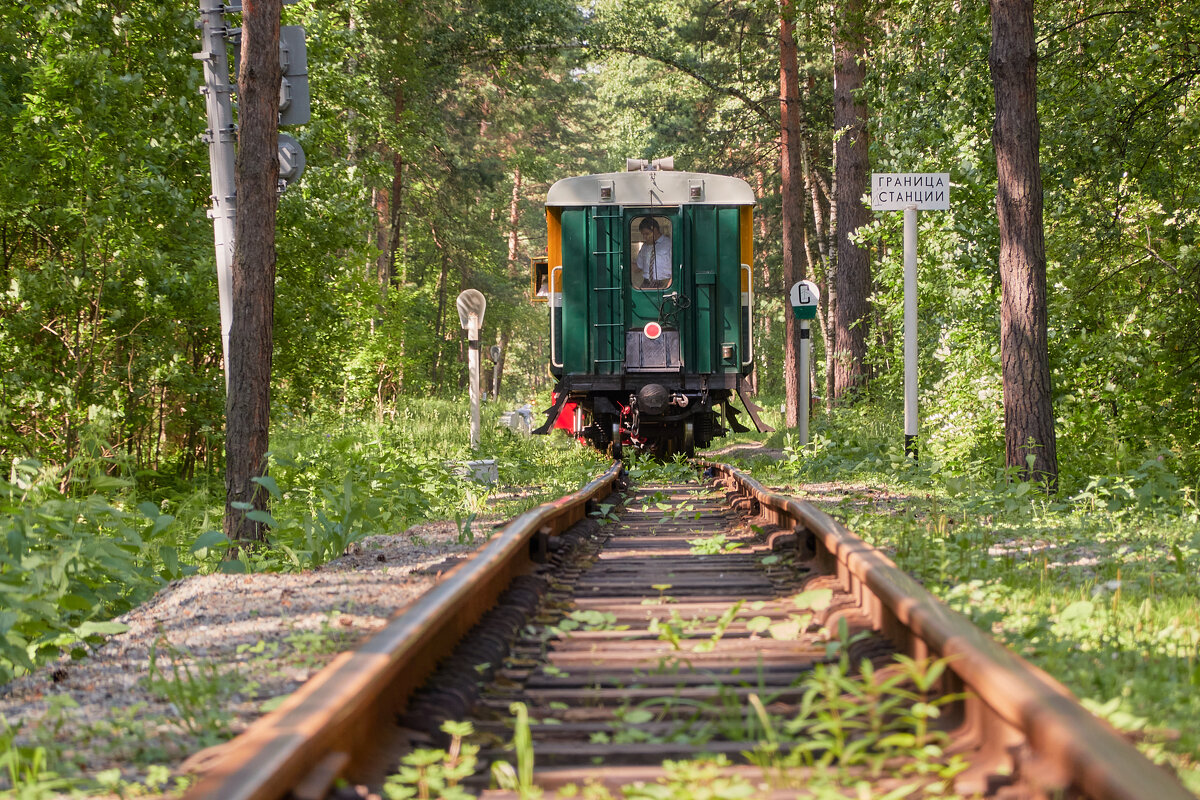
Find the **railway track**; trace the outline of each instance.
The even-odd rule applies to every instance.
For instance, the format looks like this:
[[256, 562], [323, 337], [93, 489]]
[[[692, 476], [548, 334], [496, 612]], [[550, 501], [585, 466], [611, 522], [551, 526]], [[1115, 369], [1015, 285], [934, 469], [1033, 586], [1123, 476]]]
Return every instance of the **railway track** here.
[[876, 551], [807, 503], [772, 494], [748, 477], [720, 464], [704, 464], [705, 482], [637, 486], [616, 509], [619, 464], [576, 494], [524, 513], [360, 650], [342, 655], [278, 711], [255, 724], [197, 784], [188, 798], [319, 798], [358, 795], [334, 786], [338, 778], [376, 787], [413, 748], [445, 746], [444, 721], [471, 721], [478, 769], [463, 786], [488, 796], [488, 765], [502, 780], [552, 791], [591, 784], [620, 796], [620, 788], [635, 783], [705, 782], [758, 796], [847, 791], [847, 796], [918, 796], [931, 789], [986, 797], [1191, 798], [1174, 777], [1150, 763], [1112, 729], [1089, 715], [1060, 684], [1007, 651], [937, 601]]

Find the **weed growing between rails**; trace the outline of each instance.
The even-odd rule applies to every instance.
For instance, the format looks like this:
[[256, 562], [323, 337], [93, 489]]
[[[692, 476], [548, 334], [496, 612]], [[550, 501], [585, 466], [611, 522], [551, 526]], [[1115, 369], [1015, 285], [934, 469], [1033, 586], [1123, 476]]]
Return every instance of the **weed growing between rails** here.
[[447, 749], [419, 749], [403, 757], [399, 771], [385, 780], [383, 792], [387, 800], [404, 800], [408, 798], [440, 798], [444, 800], [464, 800], [475, 797], [466, 791], [458, 784], [475, 773], [479, 745], [463, 743], [464, 738], [473, 735], [474, 729], [470, 722], [447, 722], [442, 723], [441, 730], [451, 736], [451, 742]]
[[929, 589], [1018, 652], [1068, 685], [1089, 707], [1137, 739], [1144, 753], [1175, 768], [1192, 791], [1200, 791], [1200, 680], [1200, 514], [1196, 489], [1169, 468], [1180, 461], [1170, 454], [1151, 453], [1138, 457], [1121, 447], [1092, 461], [1115, 467], [1109, 475], [1075, 475], [1065, 463], [1058, 495], [1048, 497], [1038, 484], [1023, 482], [1002, 468], [943, 460], [936, 447], [925, 447], [919, 465], [905, 457], [894, 426], [880, 424], [886, 416], [855, 409], [830, 421], [816, 420], [812, 444], [801, 450], [785, 430], [770, 438], [784, 448], [781, 460], [742, 458], [741, 465], [765, 484], [809, 500], [843, 520], [851, 529], [885, 551]]
[[632, 451], [624, 463], [630, 478], [635, 484], [643, 486], [653, 486], [663, 484], [684, 484], [697, 483], [699, 479], [696, 467], [684, 456], [678, 455], [667, 461], [660, 460], [649, 455]]
[[[665, 775], [652, 784], [638, 782], [621, 787], [615, 795], [599, 783], [563, 787], [558, 794], [600, 800], [619, 798], [750, 798], [772, 790], [793, 790], [802, 798], [863, 798], [954, 797], [953, 779], [970, 765], [960, 756], [945, 753], [949, 735], [935, 726], [943, 707], [960, 699], [961, 695], [937, 695], [933, 689], [949, 663], [945, 659], [917, 661], [900, 655], [892, 666], [877, 670], [865, 659], [855, 675], [846, 654], [847, 637], [845, 631], [829, 645], [831, 660], [798, 681], [802, 698], [796, 715], [782, 715], [766, 710], [771, 698], [752, 693], [746, 706], [729, 697], [717, 705], [668, 697], [647, 700], [617, 711], [612, 734], [593, 741], [705, 744], [719, 737], [755, 742], [741, 755], [762, 772], [756, 780], [725, 770], [733, 764], [724, 756], [663, 763]], [[469, 798], [457, 784], [469, 763], [473, 767], [478, 747], [462, 742], [471, 735], [470, 723], [447, 723], [442, 728], [453, 736], [450, 750], [419, 750], [406, 757], [401, 771], [387, 781], [384, 793], [390, 798], [424, 797]], [[542, 796], [533, 780], [537, 754], [527, 707], [519, 702], [511, 704], [513, 761], [492, 764], [493, 785], [527, 799]], [[693, 719], [663, 734], [661, 723], [695, 712]], [[702, 712], [707, 723], [693, 724]], [[448, 785], [441, 776], [452, 776], [455, 782]]]

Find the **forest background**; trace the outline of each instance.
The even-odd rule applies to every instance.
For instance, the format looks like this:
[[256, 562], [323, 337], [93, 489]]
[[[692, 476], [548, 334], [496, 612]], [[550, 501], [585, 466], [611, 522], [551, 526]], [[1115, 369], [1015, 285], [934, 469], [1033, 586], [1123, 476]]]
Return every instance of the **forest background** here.
[[[306, 150], [308, 171], [279, 199], [271, 472], [260, 484], [273, 495], [272, 551], [259, 562], [227, 560], [213, 493], [223, 491], [225, 395], [210, 206], [197, 8], [146, 1], [34, 0], [0, 7], [0, 441], [8, 480], [0, 483], [0, 681], [120, 626], [107, 621], [161, 585], [199, 568], [303, 568], [336, 556], [371, 524], [397, 531], [418, 518], [479, 510], [483, 500], [444, 469], [447, 442], [465, 407], [466, 355], [452, 300], [464, 287], [489, 297], [484, 343], [502, 345], [502, 406], [549, 405], [546, 308], [528, 303], [528, 257], [544, 253], [544, 192], [559, 177], [623, 168], [625, 157], [674, 156], [680, 169], [740, 175], [756, 189], [756, 387], [772, 410], [785, 398], [785, 281], [780, 117], [781, 17], [794, 25], [800, 114], [801, 262], [823, 293], [812, 379], [831, 417], [895, 421], [892, 462], [845, 436], [849, 461], [790, 445], [782, 469], [792, 475], [865, 458], [901, 472], [901, 215], [869, 213], [854, 236], [869, 255], [859, 360], [827, 346], [840, 300], [834, 152], [847, 134], [834, 123], [835, 24], [855, 10], [871, 172], [950, 172], [952, 209], [920, 217], [921, 462], [949, 495], [977, 482], [1009, 492], [1003, 502], [1024, 507], [1036, 491], [1006, 477], [1000, 356], [1000, 289], [988, 2], [940, 0], [919, 3], [720, 0], [567, 3], [560, 0], [348, 0], [287, 5], [283, 22], [306, 26], [313, 121], [291, 132]], [[1178, 619], [1195, 620], [1196, 484], [1200, 476], [1200, 220], [1197, 4], [1060, 0], [1035, 4], [1049, 302], [1049, 341], [1061, 500], [1081, 510], [1162, 504], [1190, 526], [1163, 537], [1166, 562], [1145, 561], [1149, 585], [1179, 599], [1160, 627], [1173, 642]], [[962, 579], [983, 569], [997, 516], [979, 513], [980, 539], [946, 534]], [[584, 451], [558, 449], [547, 491], [573, 486], [597, 466]], [[1195, 627], [1179, 678], [1146, 683], [1200, 687]], [[1133, 560], [1123, 548], [1110, 565], [1133, 597]], [[1088, 676], [1129, 671], [1147, 659], [1135, 648], [1110, 671], [1086, 666]], [[842, 369], [862, 376], [842, 399], [833, 376]], [[1191, 720], [1195, 708], [1174, 697], [1158, 705]], [[529, 451], [510, 445], [514, 468]], [[840, 430], [818, 421], [818, 438]]]
[[[308, 172], [280, 199], [273, 394], [274, 415], [386, 416], [399, 396], [459, 395], [465, 382], [463, 345], [451, 301], [462, 288], [478, 288], [490, 299], [485, 336], [504, 347], [502, 396], [543, 406], [547, 400], [545, 308], [527, 303], [527, 258], [544, 250], [542, 202], [548, 184], [564, 176], [621, 168], [625, 158], [673, 155], [681, 168], [743, 176], [757, 192], [757, 386], [767, 398], [782, 395], [785, 298], [780, 242], [779, 5], [761, 2], [566, 3], [561, 0], [313, 3], [305, 0], [285, 8], [285, 21], [307, 27], [313, 120], [294, 130], [307, 154]], [[209, 203], [196, 10], [173, 4], [44, 0], [0, 9], [0, 286], [0, 452], [65, 465], [86, 447], [183, 480], [221, 472], [224, 395]], [[1054, 406], [1065, 489], [1149, 455], [1188, 477], [1200, 470], [1200, 263], [1197, 210], [1196, 8], [1189, 4], [1073, 1], [1036, 4]], [[987, 4], [981, 0], [872, 4], [863, 15], [864, 81], [872, 171], [949, 171], [954, 184], [952, 210], [921, 218], [921, 382], [924, 449], [966, 470], [991, 471], [1003, 451], [998, 348], [999, 287]], [[806, 0], [783, 7], [795, 25], [800, 77], [807, 270], [827, 296], [837, 268], [832, 196], [833, 25], [840, 4]], [[870, 253], [869, 315], [863, 324], [869, 392], [886, 403], [899, 398], [901, 290], [900, 214], [877, 214], [855, 236]], [[830, 401], [835, 360], [819, 335], [812, 379]]]

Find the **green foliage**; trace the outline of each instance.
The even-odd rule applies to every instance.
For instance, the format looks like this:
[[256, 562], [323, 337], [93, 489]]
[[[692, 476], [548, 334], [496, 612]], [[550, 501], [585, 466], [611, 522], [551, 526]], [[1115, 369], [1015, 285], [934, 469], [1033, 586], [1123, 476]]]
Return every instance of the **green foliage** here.
[[510, 713], [514, 714], [513, 725], [514, 730], [512, 748], [515, 752], [516, 767], [505, 761], [493, 761], [491, 768], [493, 779], [501, 790], [517, 793], [522, 800], [539, 797], [542, 791], [533, 784], [534, 761], [535, 757], [530, 728], [530, 721], [526, 704], [514, 701], [510, 706]]
[[[203, 144], [204, 110], [193, 10], [136, 0], [120, 7], [37, 0], [0, 10], [4, 62], [0, 67], [0, 133], [10, 145], [0, 155], [1, 316], [0, 450], [57, 464], [69, 462], [89, 435], [138, 466], [185, 478], [219, 473], [224, 402], [211, 224], [204, 215], [211, 194]], [[359, 0], [333, 9], [306, 0], [285, 9], [286, 21], [307, 27], [313, 122], [293, 131], [307, 152], [308, 171], [281, 199], [278, 220], [273, 397], [292, 411], [386, 412], [400, 393], [456, 392], [464, 373], [452, 298], [467, 284], [485, 290], [490, 300], [488, 333], [508, 340], [510, 387], [544, 384], [540, 335], [545, 316], [524, 303], [523, 256], [542, 247], [533, 244], [510, 265], [503, 245], [515, 168], [533, 186], [560, 168], [550, 140], [569, 152], [580, 135], [541, 108], [551, 94], [566, 108], [587, 91], [580, 82], [560, 79], [574, 63], [556, 56], [526, 58], [513, 51], [519, 41], [536, 48], [574, 28], [580, 12], [572, 4], [545, 1], [432, 8]], [[538, 230], [540, 207], [520, 196], [521, 225]], [[375, 244], [397, 245], [382, 273]]]
[[[622, 157], [676, 155], [681, 167], [745, 175], [760, 193], [755, 261], [758, 387], [781, 394], [783, 315], [777, 167], [778, 6], [767, 4], [501, 2], [294, 4], [284, 13], [307, 28], [315, 118], [296, 132], [309, 156], [307, 174], [280, 199], [273, 422], [268, 545], [231, 554], [220, 529], [223, 392], [203, 128], [194, 10], [140, 0], [120, 5], [36, 0], [0, 6], [0, 328], [0, 449], [13, 467], [0, 492], [0, 681], [66, 649], [80, 656], [118, 615], [163, 583], [201, 570], [300, 569], [336, 557], [365, 536], [433, 517], [458, 520], [462, 540], [493, 495], [445, 464], [468, 458], [461, 418], [465, 368], [452, 298], [469, 285], [490, 297], [486, 335], [507, 344], [503, 396], [546, 407], [545, 308], [526, 305], [523, 258], [543, 250], [542, 195], [555, 177], [620, 167]], [[921, 219], [921, 466], [904, 458], [899, 431], [901, 280], [899, 215], [880, 215], [856, 236], [872, 250], [871, 392], [832, 421], [816, 419], [808, 448], [778, 435], [786, 459], [770, 473], [785, 482], [880, 476], [934, 499], [926, 512], [912, 511], [895, 547], [932, 581], [991, 580], [988, 570], [1005, 557], [1050, 586], [1075, 567], [1037, 569], [1013, 555], [975, 559], [974, 553], [1045, 526], [1053, 548], [1136, 549], [1135, 574], [1083, 576], [1159, 604], [1166, 587], [1192, 597], [1195, 542], [1177, 529], [1197, 521], [1200, 266], [1195, 95], [1195, 6], [1139, 7], [1052, 2], [1038, 5], [1039, 90], [1050, 302], [1049, 327], [1062, 491], [1051, 498], [1002, 469], [996, 217], [987, 2], [941, 0], [877, 8], [862, 96], [870, 112], [872, 170], [951, 171], [954, 208]], [[832, 6], [804, 1], [787, 7], [798, 31], [807, 177], [822, 224], [829, 218]], [[514, 512], [590, 478], [602, 461], [559, 436], [536, 446], [490, 427], [498, 407], [485, 407], [485, 451], [501, 460], [501, 485], [543, 487], [497, 507]], [[674, 482], [695, 477], [689, 466], [629, 459], [639, 480]], [[825, 284], [831, 257], [819, 226], [812, 225], [813, 277]], [[826, 375], [825, 341], [815, 338], [818, 385]], [[1162, 541], [1128, 540], [1144, 520]], [[1055, 608], [1094, 599], [1057, 596]]]
[[457, 722], [445, 721], [440, 729], [451, 736], [451, 742], [447, 750], [419, 749], [402, 757], [400, 770], [386, 779], [383, 788], [385, 797], [389, 800], [403, 800], [407, 798], [440, 798], [444, 800], [464, 800], [475, 797], [463, 789], [459, 784], [475, 772], [479, 745], [463, 743], [463, 739], [474, 734], [471, 722]]
[[[1060, 466], [1077, 477], [1126, 471], [1144, 453], [1164, 452], [1191, 481], [1199, 474], [1195, 401], [1200, 374], [1194, 310], [1200, 294], [1195, 186], [1184, 177], [1195, 170], [1196, 149], [1186, 143], [1200, 122], [1186, 98], [1195, 90], [1196, 75], [1174, 68], [1186, 47], [1172, 33], [1198, 22], [1195, 8], [1181, 7], [1162, 12], [1098, 3], [1085, 10], [1067, 3], [1047, 3], [1037, 7], [1039, 100], [1049, 293], [1049, 343]], [[945, 462], [966, 470], [994, 463], [1002, 445], [1002, 398], [999, 377], [999, 293], [994, 161], [990, 128], [994, 112], [987, 61], [990, 36], [987, 2], [944, 1], [911, 8], [890, 7], [886, 13], [889, 45], [873, 47], [864, 96], [872, 115], [871, 168], [875, 171], [950, 171], [953, 184], [952, 210], [921, 216], [920, 338], [923, 428]], [[894, 397], [900, 392], [902, 279], [899, 214], [882, 214], [860, 235], [881, 253], [872, 269], [875, 283], [872, 354], [877, 388]], [[1128, 456], [1116, 464], [1112, 456], [1124, 447]]]
[[[149, 656], [149, 667], [146, 683], [151, 693], [163, 700], [170, 703], [178, 716], [177, 724], [202, 746], [208, 746], [230, 738], [230, 722], [226, 705], [229, 699], [240, 690], [246, 689], [234, 673], [222, 673], [216, 663], [203, 659], [194, 664], [188, 654], [162, 640], [151, 645]], [[159, 663], [164, 660], [169, 662], [169, 673]]]
[[[753, 783], [741, 776], [723, 776], [728, 759], [664, 762], [665, 775], [652, 784], [638, 783], [622, 787], [621, 796], [644, 798], [736, 798], [760, 796], [764, 788], [801, 789], [815, 797], [844, 797], [847, 786], [866, 797], [871, 787], [864, 774], [877, 782], [881, 776], [905, 781], [902, 787], [890, 790], [887, 797], [901, 798], [923, 789], [927, 794], [949, 791], [954, 777], [969, 766], [960, 755], [947, 755], [948, 733], [930, 728], [945, 706], [961, 700], [963, 695], [939, 693], [937, 686], [949, 663], [947, 659], [917, 660], [898, 655], [894, 670], [876, 670], [868, 659], [853, 668], [846, 651], [851, 640], [843, 626], [831, 662], [819, 663], [797, 683], [801, 698], [795, 715], [778, 716], [766, 710], [773, 698], [750, 693], [747, 708], [731, 692], [720, 692], [717, 701], [704, 702], [674, 697], [653, 698], [615, 709], [611, 732], [594, 735], [594, 743], [667, 742], [702, 746], [714, 736], [755, 743], [743, 755], [763, 770], [761, 783]], [[537, 794], [531, 783], [535, 753], [530, 736], [528, 713], [521, 703], [513, 703], [514, 739], [518, 767], [499, 761], [492, 770], [499, 788], [526, 796]], [[644, 725], [672, 721], [675, 728], [664, 733], [649, 733]], [[598, 786], [584, 796], [610, 797]]]
[[647, 454], [631, 452], [625, 463], [631, 479], [639, 485], [695, 483], [697, 479], [697, 469], [685, 457], [678, 455], [669, 461], [659, 460]]
[[737, 800], [759, 796], [758, 788], [743, 776], [724, 774], [732, 764], [725, 756], [718, 756], [711, 759], [699, 759], [692, 761], [667, 761], [663, 763], [664, 775], [653, 784], [637, 783], [622, 787], [622, 796], [631, 800], [689, 800], [694, 797], [706, 800]]
[[4, 718], [0, 716], [0, 769], [3, 769], [14, 796], [20, 800], [39, 800], [52, 797], [71, 786], [71, 782], [48, 769], [47, 749], [39, 745], [26, 746], [16, 742], [22, 726], [12, 727]]
[[[186, 749], [175, 742], [164, 742], [160, 728], [167, 720], [145, 716], [145, 703], [113, 710], [107, 718], [88, 721], [77, 714], [78, 704], [68, 695], [59, 694], [46, 697], [48, 708], [42, 718], [12, 726], [0, 717], [0, 786], [5, 796], [33, 800], [42, 798], [101, 794], [134, 797], [173, 791], [182, 794], [190, 780], [183, 776], [173, 777], [170, 769], [161, 763], [168, 758], [180, 758]], [[86, 750], [99, 754], [109, 762], [119, 762], [122, 766], [95, 772], [93, 778], [84, 778], [83, 774], [88, 771]]]
[[[472, 481], [460, 464], [471, 458], [462, 404], [439, 401], [411, 402], [385, 424], [344, 423], [333, 433], [298, 422], [295, 428], [282, 427], [275, 436], [269, 476], [260, 483], [272, 497], [271, 513], [263, 518], [271, 528], [269, 548], [246, 555], [253, 568], [285, 570], [314, 567], [341, 555], [353, 544], [372, 534], [395, 533], [428, 518], [455, 519], [461, 545], [475, 541], [474, 519], [487, 507], [488, 487]], [[538, 488], [507, 509], [513, 513], [577, 488], [595, 476], [603, 463], [599, 456], [570, 442], [566, 448], [546, 447], [546, 440], [523, 438], [495, 424], [498, 408], [487, 408], [482, 449], [497, 458], [501, 485], [532, 485]]]
[[619, 517], [614, 511], [615, 505], [611, 504], [601, 503], [588, 515], [597, 520], [597, 524], [601, 526], [620, 521]]
[[[258, 483], [272, 498], [270, 512], [257, 512], [270, 527], [268, 544], [242, 550], [237, 559], [229, 559], [229, 540], [215, 527], [224, 499], [203, 483], [180, 492], [161, 486], [155, 473], [127, 473], [109, 459], [80, 456], [60, 470], [28, 460], [15, 463], [11, 482], [0, 481], [0, 627], [0, 682], [33, 668], [65, 651], [79, 658], [104, 636], [126, 629], [111, 619], [143, 601], [166, 582], [203, 571], [292, 570], [312, 568], [342, 555], [352, 544], [371, 534], [394, 534], [427, 519], [472, 519], [485, 509], [513, 514], [583, 485], [603, 469], [603, 458], [571, 441], [523, 438], [495, 424], [498, 409], [489, 405], [483, 446], [500, 460], [501, 485], [537, 487], [515, 500], [489, 504], [489, 488], [468, 479], [457, 465], [470, 456], [461, 404], [433, 401], [408, 404], [395, 420], [384, 425], [344, 422], [326, 429], [294, 418], [292, 426], [277, 426], [269, 476]], [[463, 525], [462, 541], [469, 544], [471, 527]]]
[[[0, 132], [13, 145], [0, 154], [0, 228], [3, 232], [4, 325], [0, 327], [0, 363], [4, 387], [0, 404], [0, 449], [63, 464], [77, 453], [82, 434], [90, 430], [149, 464], [177, 455], [163, 452], [153, 436], [167, 429], [178, 440], [195, 444], [221, 408], [214, 373], [215, 318], [209, 317], [215, 284], [204, 250], [212, 241], [199, 204], [209, 191], [197, 181], [192, 162], [203, 154], [195, 138], [196, 120], [203, 118], [203, 100], [195, 91], [201, 73], [189, 54], [194, 48], [189, 14], [177, 7], [147, 2], [126, 3], [123, 16], [107, 6], [36, 1], [2, 13], [13, 38], [0, 77]], [[183, 456], [186, 471], [195, 469], [195, 453]], [[164, 402], [180, 409], [167, 424]]]
[[87, 654], [86, 645], [101, 641], [103, 635], [121, 632], [126, 626], [109, 620], [145, 599], [164, 582], [190, 570], [179, 563], [177, 551], [170, 536], [173, 517], [159, 513], [158, 508], [132, 509], [107, 494], [125, 488], [128, 483], [99, 473], [90, 478], [70, 478], [67, 483], [84, 489], [79, 498], [64, 495], [55, 485], [62, 475], [31, 461], [21, 461], [14, 468], [14, 482], [0, 481], [0, 593], [5, 597], [0, 617], [0, 682], [11, 678], [15, 670], [24, 671], [67, 648], [76, 658]]
[[1123, 470], [1091, 476], [1066, 471], [1059, 496], [1047, 496], [1037, 484], [1025, 483], [993, 464], [950, 464], [932, 444], [916, 464], [902, 455], [898, 414], [878, 415], [856, 407], [814, 425], [819, 435], [808, 449], [789, 449], [781, 462], [758, 461], [749, 465], [758, 479], [775, 486], [795, 481], [811, 486], [837, 479], [843, 487], [830, 510], [934, 592], [1056, 678], [1119, 726], [1136, 731], [1147, 755], [1175, 766], [1189, 785], [1200, 785], [1194, 765], [1200, 752], [1200, 739], [1192, 734], [1190, 721], [1198, 712], [1194, 689], [1200, 682], [1200, 631], [1195, 614], [1200, 592], [1195, 576], [1200, 518], [1196, 489], [1171, 468], [1181, 463], [1167, 454], [1120, 449], [1104, 455]]
[[696, 555], [712, 555], [733, 552], [742, 547], [745, 543], [728, 541], [725, 534], [714, 534], [714, 535], [697, 539], [687, 540], [690, 548], [689, 552]]

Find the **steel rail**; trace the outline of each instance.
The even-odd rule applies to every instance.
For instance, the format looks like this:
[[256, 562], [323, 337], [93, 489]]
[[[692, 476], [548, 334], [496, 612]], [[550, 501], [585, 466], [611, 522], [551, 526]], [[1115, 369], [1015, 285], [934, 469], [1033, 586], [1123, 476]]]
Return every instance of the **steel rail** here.
[[1040, 669], [1002, 647], [961, 614], [948, 608], [886, 557], [829, 516], [808, 503], [771, 492], [753, 478], [727, 465], [702, 460], [701, 464], [724, 475], [727, 486], [759, 505], [759, 516], [797, 534], [797, 547], [810, 553], [852, 593], [880, 631], [915, 659], [932, 655], [949, 659], [948, 668], [968, 691], [965, 712], [967, 726], [991, 744], [987, 757], [993, 760], [987, 771], [1000, 767], [1020, 770], [1022, 776], [1036, 779], [1049, 794], [1074, 788], [1093, 800], [1197, 800], [1171, 773], [1148, 760], [1111, 726], [1087, 712], [1068, 689]]
[[577, 492], [522, 513], [358, 649], [340, 655], [290, 697], [279, 709], [261, 718], [225, 747], [224, 753], [185, 796], [186, 800], [275, 800], [291, 795], [321, 797], [335, 779], [365, 763], [383, 728], [394, 723], [395, 716], [413, 692], [491, 606], [515, 576], [529, 571], [544, 554], [548, 536], [560, 533], [585, 517], [588, 503], [610, 494], [623, 468], [620, 461]]

